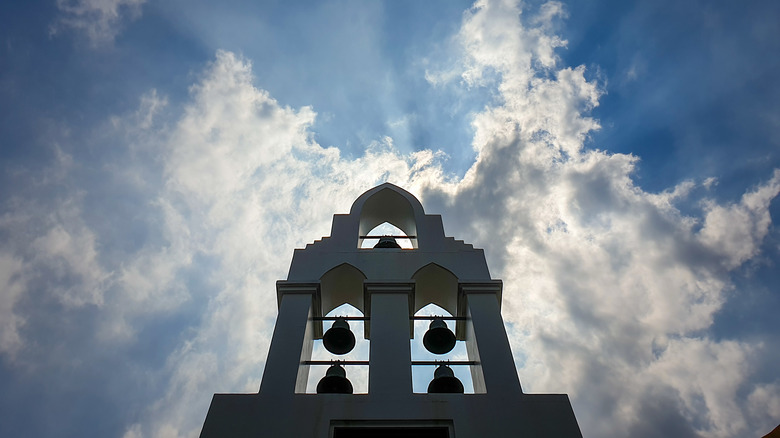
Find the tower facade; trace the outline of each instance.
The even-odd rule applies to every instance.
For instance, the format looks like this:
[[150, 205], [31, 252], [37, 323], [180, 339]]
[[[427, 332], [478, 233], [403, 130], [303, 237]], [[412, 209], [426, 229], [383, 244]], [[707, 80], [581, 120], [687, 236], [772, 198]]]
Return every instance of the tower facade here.
[[[348, 215], [334, 215], [331, 235], [295, 251], [287, 279], [276, 283], [279, 311], [259, 392], [255, 394], [214, 394], [200, 437], [309, 437], [326, 438], [379, 437], [473, 438], [482, 437], [581, 437], [567, 394], [523, 394], [500, 312], [503, 283], [490, 277], [483, 251], [445, 235], [440, 215], [426, 215], [421, 204], [413, 195], [387, 182], [366, 192], [355, 201]], [[348, 338], [340, 330], [325, 330], [333, 319], [325, 315], [346, 302], [363, 312], [364, 328], [362, 336], [369, 341], [368, 393], [355, 395], [343, 374], [353, 363], [347, 360], [329, 368], [327, 376], [321, 380], [316, 394], [306, 393], [310, 367], [320, 364], [310, 359], [315, 339], [335, 339], [328, 348]], [[445, 362], [436, 370], [437, 377], [424, 394], [412, 392], [412, 366], [432, 364], [412, 360], [410, 342], [413, 337], [412, 323], [418, 310], [432, 303], [446, 310], [455, 324], [454, 338], [465, 342], [469, 360]], [[469, 366], [475, 393], [463, 394], [448, 366]], [[367, 236], [368, 232], [385, 221], [403, 231], [404, 235], [379, 239]], [[431, 352], [442, 345], [436, 336], [426, 337], [426, 346]], [[398, 237], [408, 238], [412, 248], [402, 249], [395, 244]], [[364, 249], [366, 241], [380, 242]]]

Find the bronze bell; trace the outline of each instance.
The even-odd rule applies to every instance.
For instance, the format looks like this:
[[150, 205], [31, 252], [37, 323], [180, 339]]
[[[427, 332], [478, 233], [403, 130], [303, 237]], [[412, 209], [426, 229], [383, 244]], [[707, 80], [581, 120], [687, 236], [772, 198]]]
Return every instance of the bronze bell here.
[[460, 380], [454, 376], [454, 373], [451, 368], [445, 365], [439, 365], [434, 372], [434, 379], [429, 384], [428, 389], [428, 393], [464, 393], [464, 387]]
[[396, 248], [400, 249], [401, 247], [396, 241], [395, 237], [389, 236], [381, 236], [377, 244], [372, 248]]
[[323, 336], [323, 344], [325, 348], [333, 354], [342, 355], [351, 351], [354, 347], [356, 342], [354, 334], [351, 331], [347, 322], [344, 318], [337, 318], [334, 322], [330, 329], [327, 330]]
[[353, 388], [351, 382], [346, 377], [346, 373], [343, 367], [337, 363], [328, 368], [325, 375], [319, 382], [315, 391], [319, 394], [326, 393], [349, 394], [353, 394]]
[[456, 338], [454, 334], [447, 326], [443, 319], [436, 318], [432, 321], [427, 332], [424, 334], [423, 343], [427, 350], [435, 354], [444, 354], [450, 352], [454, 347], [456, 343]]

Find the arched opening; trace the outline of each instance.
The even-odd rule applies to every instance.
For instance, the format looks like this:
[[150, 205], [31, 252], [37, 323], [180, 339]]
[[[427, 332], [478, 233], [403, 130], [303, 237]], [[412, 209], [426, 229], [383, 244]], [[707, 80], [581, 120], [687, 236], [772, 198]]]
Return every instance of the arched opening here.
[[[443, 355], [437, 355], [430, 352], [424, 347], [422, 340], [432, 320], [414, 320], [414, 337], [411, 341], [411, 351], [412, 361], [469, 361], [465, 342], [457, 341], [452, 351]], [[432, 379], [436, 365], [418, 365], [412, 367], [413, 393], [426, 393], [428, 386]], [[452, 365], [451, 368], [456, 376], [463, 384], [466, 393], [474, 393], [470, 368], [466, 365]], [[443, 308], [433, 304], [428, 304], [415, 313], [415, 316], [442, 316], [449, 317], [453, 315]], [[445, 320], [449, 329], [455, 332], [455, 321]]]
[[[369, 355], [369, 341], [364, 338], [364, 321], [348, 320], [349, 328], [355, 336], [356, 340], [355, 346], [352, 351], [343, 355], [335, 355], [324, 347], [322, 339], [314, 340], [312, 351], [312, 361], [368, 361]], [[367, 365], [344, 365], [347, 376], [353, 386], [353, 394], [368, 393], [368, 374], [369, 370]], [[329, 365], [311, 365], [305, 393], [315, 393], [318, 382], [324, 377]], [[329, 311], [326, 317], [336, 317], [340, 316], [355, 317], [363, 317], [363, 313], [359, 309], [349, 304], [345, 303]], [[324, 321], [323, 327], [324, 331], [331, 327], [334, 321]]]
[[419, 310], [430, 303], [432, 303], [442, 308], [451, 315], [457, 314], [458, 284], [458, 278], [449, 270], [435, 263], [429, 263], [418, 270], [413, 274], [412, 279], [415, 280], [415, 311]]
[[[412, 236], [416, 236], [417, 232], [417, 227], [414, 210], [409, 201], [402, 195], [396, 191], [389, 188], [385, 188], [373, 194], [364, 203], [361, 210], [358, 231], [358, 248], [363, 248], [363, 240], [360, 236], [365, 236], [377, 226], [386, 222], [396, 227], [401, 230], [403, 235]], [[417, 239], [412, 239], [411, 244], [413, 248], [417, 248]]]
[[[404, 231], [388, 222], [383, 222], [383, 223], [375, 227], [365, 235], [367, 236], [396, 236], [407, 235]], [[394, 241], [403, 249], [414, 249], [415, 247], [412, 242], [413, 239], [403, 238], [398, 238]], [[365, 239], [361, 239], [362, 241], [360, 248], [363, 249], [372, 249], [377, 243], [379, 239], [377, 238], [371, 239], [370, 237]]]
[[345, 303], [349, 304], [362, 312], [364, 308], [363, 280], [367, 277], [359, 269], [348, 263], [343, 263], [331, 269], [320, 278], [321, 304], [321, 310], [322, 314], [329, 314], [332, 310]]

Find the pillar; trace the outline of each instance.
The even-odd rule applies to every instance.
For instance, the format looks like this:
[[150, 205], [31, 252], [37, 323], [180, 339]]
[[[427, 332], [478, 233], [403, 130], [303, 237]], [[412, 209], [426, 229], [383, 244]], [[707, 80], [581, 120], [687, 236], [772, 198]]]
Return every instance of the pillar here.
[[522, 392], [509, 342], [500, 312], [500, 305], [501, 281], [488, 283], [460, 284], [461, 299], [465, 301], [467, 321], [466, 332], [467, 349], [470, 360], [478, 361], [479, 365], [472, 368], [472, 374], [475, 392], [486, 392], [492, 395], [501, 394], [514, 395]]
[[411, 354], [410, 350], [411, 308], [413, 301], [413, 283], [403, 282], [394, 282], [370, 283], [366, 282], [365, 289], [367, 310], [370, 317], [369, 395], [386, 398], [409, 397], [412, 391]]
[[317, 295], [318, 284], [292, 285], [277, 285], [279, 300], [279, 311], [273, 333], [259, 392], [264, 395], [283, 397], [290, 397], [296, 392], [300, 393], [305, 392], [308, 378], [309, 366], [301, 363], [310, 359], [313, 345], [313, 303]]

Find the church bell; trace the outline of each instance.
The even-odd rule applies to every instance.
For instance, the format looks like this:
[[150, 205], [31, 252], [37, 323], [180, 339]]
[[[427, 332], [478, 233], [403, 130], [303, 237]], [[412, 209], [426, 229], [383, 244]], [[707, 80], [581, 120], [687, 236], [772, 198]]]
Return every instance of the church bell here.
[[428, 393], [464, 393], [464, 387], [462, 383], [458, 378], [454, 376], [454, 373], [451, 368], [445, 365], [439, 365], [434, 372], [434, 379], [429, 384], [428, 389]]
[[428, 330], [423, 337], [423, 343], [426, 349], [432, 353], [437, 354], [444, 354], [450, 352], [454, 347], [456, 343], [456, 338], [454, 334], [447, 326], [443, 319], [434, 319], [431, 323]]
[[348, 322], [343, 318], [337, 318], [334, 322], [331, 328], [327, 330], [323, 336], [323, 344], [326, 349], [333, 354], [342, 355], [348, 353], [354, 348], [356, 341], [354, 334], [350, 330]]
[[391, 236], [381, 236], [377, 244], [372, 248], [396, 248], [400, 249], [401, 247], [397, 242], [395, 238]]
[[315, 391], [319, 394], [329, 393], [346, 394], [353, 394], [353, 387], [350, 381], [346, 377], [346, 373], [343, 367], [337, 363], [328, 368], [325, 375], [319, 382]]

